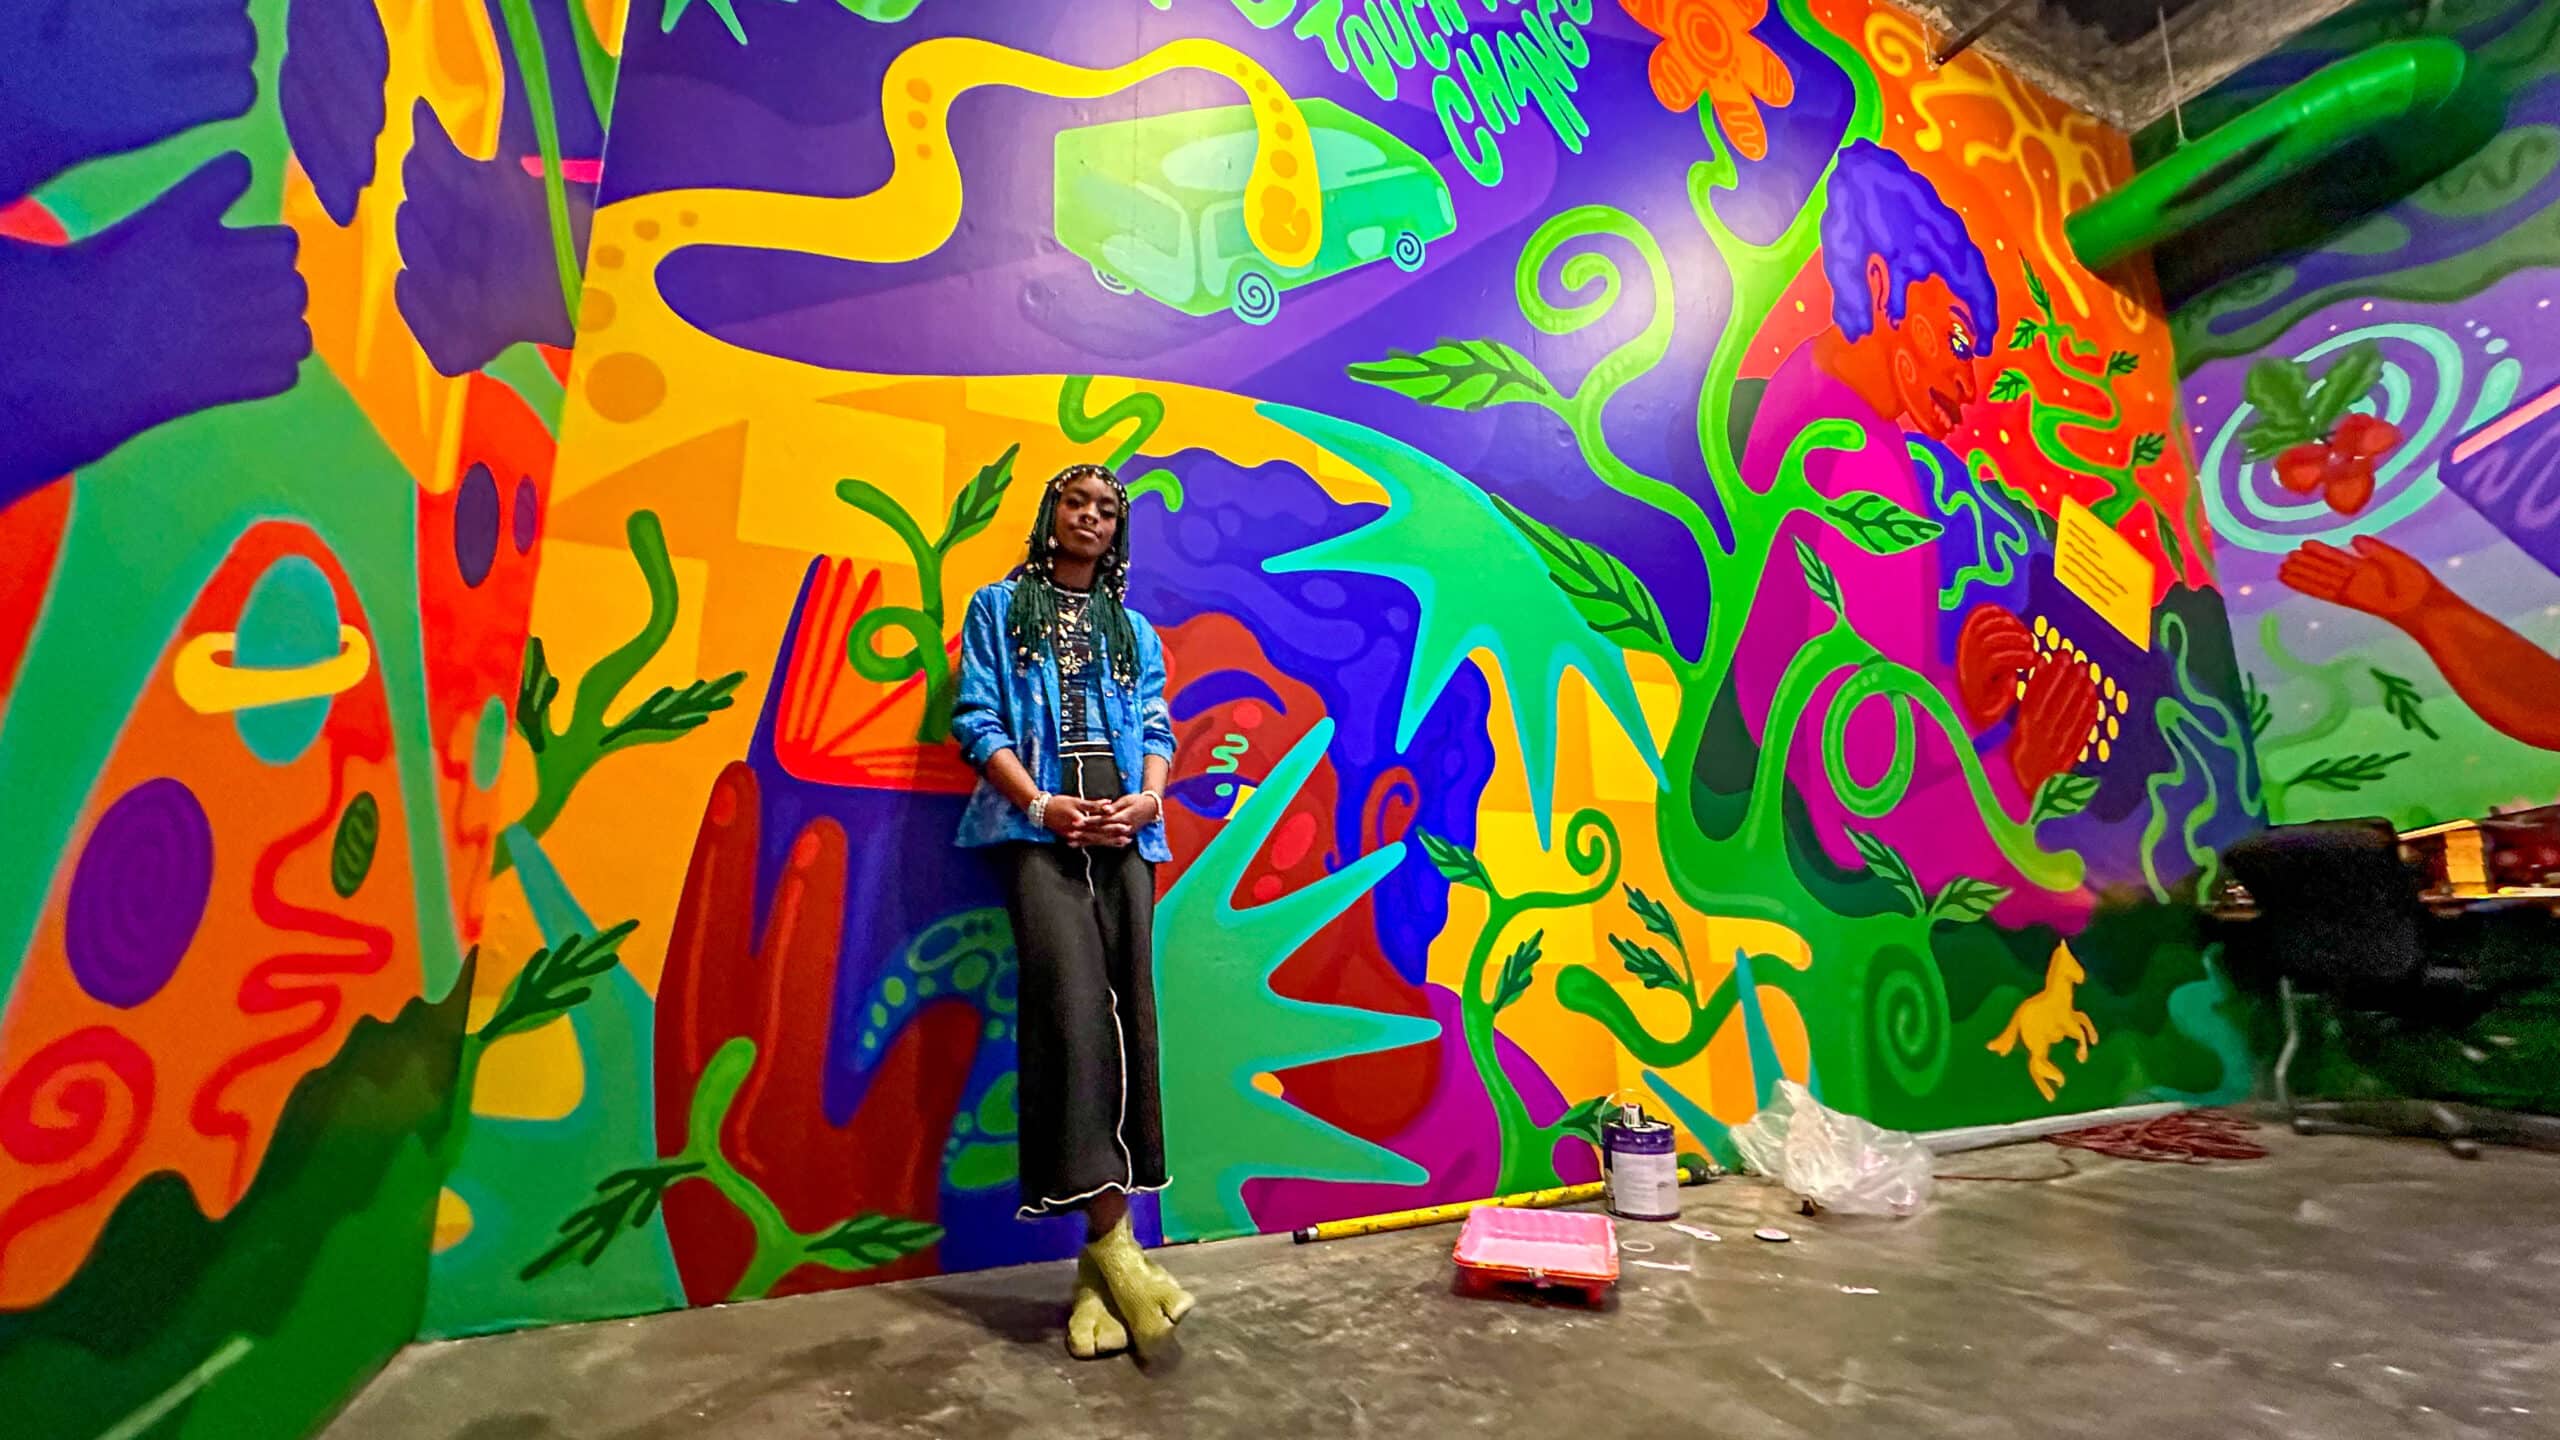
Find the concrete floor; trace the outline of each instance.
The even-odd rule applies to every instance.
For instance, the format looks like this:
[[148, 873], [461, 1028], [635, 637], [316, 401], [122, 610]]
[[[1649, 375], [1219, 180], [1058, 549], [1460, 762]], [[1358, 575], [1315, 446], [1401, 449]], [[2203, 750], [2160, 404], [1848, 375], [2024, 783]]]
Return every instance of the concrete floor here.
[[[2081, 1173], [2052, 1183], [1946, 1183], [1925, 1215], [1907, 1221], [1798, 1220], [1770, 1188], [1737, 1180], [1690, 1192], [1689, 1220], [1727, 1237], [1720, 1245], [1622, 1221], [1620, 1239], [1652, 1242], [1604, 1312], [1451, 1293], [1450, 1227], [1296, 1248], [1266, 1239], [1170, 1252], [1201, 1299], [1178, 1366], [1143, 1373], [1126, 1359], [1079, 1365], [1059, 1340], [1063, 1266], [946, 1278], [418, 1348], [408, 1353], [329, 1432], [332, 1440], [658, 1440], [658, 1437], [1426, 1437], [1461, 1430], [1613, 1440], [1651, 1437], [2391, 1437], [2560, 1435], [2560, 1157], [2494, 1150], [2475, 1164], [2423, 1143], [2262, 1134], [2274, 1154], [2204, 1169], [2073, 1157]], [[1942, 1168], [2015, 1177], [2055, 1174], [2064, 1153], [2043, 1144], [1948, 1157]], [[1757, 1225], [1792, 1230], [1795, 1244], [1751, 1240]]]

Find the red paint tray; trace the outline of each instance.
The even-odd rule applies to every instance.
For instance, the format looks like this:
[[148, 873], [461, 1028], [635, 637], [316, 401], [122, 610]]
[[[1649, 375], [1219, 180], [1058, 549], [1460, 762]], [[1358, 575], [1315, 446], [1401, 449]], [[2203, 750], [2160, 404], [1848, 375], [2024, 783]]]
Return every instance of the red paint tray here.
[[1454, 1258], [1468, 1284], [1508, 1282], [1579, 1290], [1596, 1304], [1620, 1276], [1613, 1221], [1605, 1214], [1485, 1206], [1470, 1212], [1454, 1250]]

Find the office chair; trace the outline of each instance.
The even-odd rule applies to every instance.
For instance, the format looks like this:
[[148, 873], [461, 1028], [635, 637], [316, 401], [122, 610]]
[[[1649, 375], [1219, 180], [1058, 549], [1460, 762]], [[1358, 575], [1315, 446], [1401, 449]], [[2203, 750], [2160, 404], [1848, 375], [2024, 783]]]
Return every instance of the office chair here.
[[2403, 859], [2393, 826], [2380, 819], [2279, 826], [2237, 842], [2222, 858], [2229, 873], [2256, 901], [2258, 919], [2220, 927], [2232, 973], [2276, 977], [2286, 1036], [2273, 1073], [2277, 1099], [2298, 1134], [2410, 1135], [2438, 1137], [2457, 1157], [2477, 1158], [2480, 1140], [2560, 1149], [2560, 1119], [2486, 1110], [2431, 1099], [2295, 1102], [2287, 1076], [2301, 1041], [2297, 984], [2354, 1010], [2380, 1013], [2407, 1027], [2456, 1034], [2491, 1010], [2501, 993], [2527, 983], [2560, 961], [2560, 921], [2532, 902], [2474, 901], [2456, 915], [2438, 916], [2423, 901], [2424, 874]]

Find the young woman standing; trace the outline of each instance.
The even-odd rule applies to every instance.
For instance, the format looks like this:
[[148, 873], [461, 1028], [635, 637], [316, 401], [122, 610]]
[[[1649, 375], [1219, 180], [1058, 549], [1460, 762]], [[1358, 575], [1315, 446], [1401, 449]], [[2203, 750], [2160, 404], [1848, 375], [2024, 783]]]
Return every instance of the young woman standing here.
[[953, 736], [981, 777], [961, 823], [957, 844], [987, 849], [1002, 875], [1020, 968], [1019, 1127], [1024, 1219], [1082, 1210], [1088, 1227], [1068, 1329], [1069, 1351], [1082, 1358], [1161, 1345], [1194, 1301], [1136, 1242], [1128, 1217], [1128, 1196], [1166, 1186], [1152, 973], [1153, 866], [1170, 858], [1163, 832], [1163, 789], [1174, 748], [1161, 646], [1149, 622], [1123, 604], [1129, 565], [1125, 486], [1107, 467], [1086, 464], [1065, 469], [1044, 488], [1022, 567], [974, 595], [966, 620]]

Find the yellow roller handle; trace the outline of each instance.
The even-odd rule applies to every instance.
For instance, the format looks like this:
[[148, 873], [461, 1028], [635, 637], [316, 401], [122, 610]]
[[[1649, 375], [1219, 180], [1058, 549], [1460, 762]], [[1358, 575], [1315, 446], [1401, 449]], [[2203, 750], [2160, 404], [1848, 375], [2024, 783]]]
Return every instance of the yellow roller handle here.
[[[1293, 1231], [1293, 1240], [1302, 1244], [1424, 1227], [1460, 1220], [1479, 1207], [1549, 1208], [1601, 1198], [1607, 1189], [1604, 1181], [1327, 1222]], [[1708, 1171], [1684, 1166], [1679, 1173], [1682, 1186], [1698, 1184], [1710, 1179]]]

